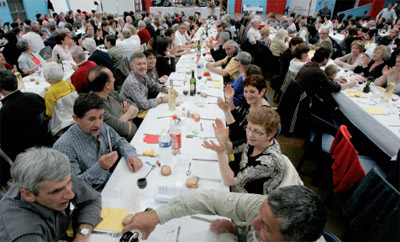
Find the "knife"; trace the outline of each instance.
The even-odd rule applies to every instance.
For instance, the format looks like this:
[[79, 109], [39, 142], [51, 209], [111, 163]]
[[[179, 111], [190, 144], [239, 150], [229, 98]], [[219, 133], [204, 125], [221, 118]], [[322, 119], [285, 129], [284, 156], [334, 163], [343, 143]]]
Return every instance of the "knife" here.
[[193, 215], [189, 217], [192, 217], [190, 218], [197, 220], [210, 223], [212, 222], [212, 220], [205, 218]]

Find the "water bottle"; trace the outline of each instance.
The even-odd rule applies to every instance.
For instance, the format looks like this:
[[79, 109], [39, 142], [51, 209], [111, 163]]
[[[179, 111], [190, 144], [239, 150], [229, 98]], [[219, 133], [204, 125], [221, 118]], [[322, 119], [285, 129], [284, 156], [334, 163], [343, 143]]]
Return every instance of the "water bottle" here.
[[171, 138], [167, 131], [164, 129], [163, 129], [159, 138], [159, 145], [160, 151], [159, 149], [160, 157], [160, 162], [163, 164], [170, 164], [172, 161], [171, 141]]
[[173, 118], [170, 130], [171, 141], [173, 150], [177, 150], [181, 149], [181, 130], [180, 123], [177, 117], [177, 115], [173, 115]]

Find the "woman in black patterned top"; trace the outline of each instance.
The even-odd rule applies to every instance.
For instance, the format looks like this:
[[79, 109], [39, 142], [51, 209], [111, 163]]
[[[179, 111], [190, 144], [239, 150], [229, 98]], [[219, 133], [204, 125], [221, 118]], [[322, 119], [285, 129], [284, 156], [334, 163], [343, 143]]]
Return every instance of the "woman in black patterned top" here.
[[[283, 158], [279, 144], [274, 137], [278, 131], [280, 126], [280, 119], [279, 115], [276, 111], [264, 106], [260, 106], [251, 110], [247, 118], [248, 122], [246, 129], [247, 142], [238, 146], [233, 143], [228, 141], [229, 132], [229, 128], [224, 126], [223, 122], [217, 118], [214, 125], [213, 125], [218, 144], [212, 141], [204, 141], [203, 146], [206, 148], [211, 149], [217, 152], [219, 165], [222, 178], [225, 185], [230, 186], [232, 191], [237, 192], [248, 193], [267, 194], [278, 187], [283, 178], [284, 170]], [[238, 172], [234, 172], [230, 167], [227, 160], [227, 154], [233, 152], [241, 152], [241, 158]]]
[[224, 111], [226, 118], [226, 122], [230, 129], [229, 137], [232, 142], [241, 140], [246, 139], [245, 127], [247, 124], [247, 116], [249, 112], [253, 109], [257, 107], [264, 106], [270, 106], [265, 96], [266, 90], [266, 83], [262, 75], [257, 74], [255, 75], [250, 75], [246, 77], [243, 83], [244, 89], [244, 95], [245, 99], [239, 107], [235, 107], [233, 101], [234, 92], [233, 88], [227, 85], [225, 89], [225, 101], [221, 98], [218, 99], [218, 106]]

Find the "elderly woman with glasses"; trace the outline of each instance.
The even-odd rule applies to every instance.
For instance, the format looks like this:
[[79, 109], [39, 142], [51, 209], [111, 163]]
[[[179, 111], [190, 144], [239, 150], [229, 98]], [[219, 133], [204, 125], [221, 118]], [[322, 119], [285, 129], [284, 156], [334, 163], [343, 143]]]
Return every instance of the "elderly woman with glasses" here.
[[17, 48], [21, 53], [21, 54], [18, 59], [18, 65], [21, 70], [23, 75], [28, 75], [33, 73], [39, 69], [40, 64], [44, 64], [46, 62], [45, 61], [40, 55], [35, 53], [34, 50], [33, 46], [26, 40], [19, 40], [17, 44]]
[[[247, 142], [238, 146], [234, 143], [228, 141], [229, 132], [229, 128], [225, 127], [221, 119], [217, 119], [213, 125], [216, 137], [219, 142], [209, 141], [204, 141], [203, 145], [205, 148], [213, 150], [217, 152], [219, 165], [221, 174], [224, 184], [231, 187], [232, 191], [237, 192], [262, 194], [266, 195], [277, 188], [283, 179], [284, 169], [283, 157], [281, 152], [279, 143], [274, 137], [279, 130], [280, 124], [280, 119], [279, 115], [276, 111], [264, 106], [261, 106], [251, 110], [247, 118], [248, 123], [246, 129]], [[226, 154], [233, 153], [241, 153], [241, 157], [238, 171], [233, 171], [228, 163]]]
[[75, 91], [75, 88], [71, 82], [63, 80], [64, 76], [64, 72], [62, 69], [61, 65], [54, 62], [50, 62], [45, 65], [43, 70], [43, 74], [46, 80], [51, 86], [47, 91], [44, 96], [45, 103], [46, 107], [46, 116], [50, 118], [52, 117], [54, 110], [54, 106], [57, 101], [61, 98]]
[[235, 93], [234, 98], [234, 102], [235, 106], [240, 106], [244, 98], [243, 90], [243, 82], [245, 74], [245, 67], [250, 64], [251, 64], [252, 58], [250, 54], [246, 52], [243, 51], [238, 53], [238, 54], [234, 59], [236, 68], [238, 68], [239, 72], [238, 77], [237, 77], [232, 85], [233, 90], [234, 89]]

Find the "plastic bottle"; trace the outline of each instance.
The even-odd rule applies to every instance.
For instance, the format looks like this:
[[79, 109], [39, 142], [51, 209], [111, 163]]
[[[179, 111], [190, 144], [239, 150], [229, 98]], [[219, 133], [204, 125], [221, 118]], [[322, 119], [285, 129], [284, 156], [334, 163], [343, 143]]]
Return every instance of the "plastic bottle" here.
[[394, 83], [396, 82], [389, 82], [387, 85], [386, 91], [384, 95], [383, 100], [384, 102], [388, 103], [391, 97], [394, 90], [396, 84]]
[[171, 79], [171, 86], [168, 90], [168, 103], [169, 111], [175, 111], [176, 109], [176, 98], [175, 91], [173, 87], [173, 82]]
[[159, 150], [160, 158], [160, 162], [163, 164], [170, 164], [172, 161], [171, 141], [171, 138], [167, 131], [164, 129], [163, 129], [159, 138], [159, 145], [160, 149]]
[[171, 141], [173, 150], [177, 150], [181, 149], [181, 131], [180, 122], [177, 117], [177, 115], [173, 115], [173, 118], [170, 130]]

